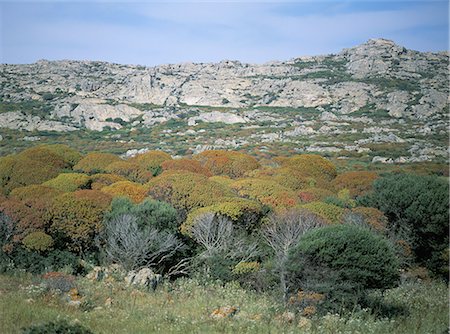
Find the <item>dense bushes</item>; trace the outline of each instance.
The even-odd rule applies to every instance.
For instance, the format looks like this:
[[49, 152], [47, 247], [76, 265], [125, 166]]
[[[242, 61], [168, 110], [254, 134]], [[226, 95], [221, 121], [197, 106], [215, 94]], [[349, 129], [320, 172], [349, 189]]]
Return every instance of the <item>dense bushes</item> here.
[[392, 247], [387, 240], [367, 229], [349, 225], [330, 226], [314, 230], [306, 234], [296, 248], [290, 253], [289, 262], [290, 278], [295, 288], [293, 292], [300, 288], [309, 291], [313, 291], [327, 295], [327, 303], [323, 306], [328, 308], [350, 307], [362, 301], [368, 289], [385, 289], [395, 286], [398, 280], [398, 264]]
[[447, 182], [436, 177], [404, 174], [394, 174], [375, 180], [373, 193], [364, 200], [365, 204], [376, 207], [385, 213], [389, 221], [389, 227], [392, 231], [405, 237], [411, 242], [412, 248], [417, 260], [434, 272], [442, 275], [447, 278], [448, 272], [449, 214], [448, 210], [449, 202], [449, 187]]
[[[445, 274], [448, 262], [448, 184], [437, 178], [406, 175], [392, 175], [380, 178], [373, 172], [349, 172], [336, 176], [336, 168], [328, 160], [316, 155], [301, 155], [277, 160], [282, 167], [261, 168], [255, 159], [243, 153], [219, 151], [208, 151], [189, 159], [174, 160], [166, 153], [154, 150], [125, 161], [113, 154], [91, 153], [82, 158], [79, 153], [63, 146], [39, 146], [16, 155], [0, 158], [0, 181], [4, 195], [0, 195], [0, 267], [23, 269], [36, 273], [50, 270], [79, 271], [80, 258], [85, 266], [119, 263], [127, 269], [137, 269], [145, 265], [170, 278], [191, 274], [225, 282], [233, 280], [260, 291], [273, 290], [280, 285], [285, 303], [303, 307], [302, 315], [311, 315], [315, 307], [334, 311], [364, 302], [368, 290], [388, 288], [396, 283], [398, 262], [402, 260], [402, 269], [408, 269], [414, 252], [417, 264], [425, 265], [436, 273]], [[305, 305], [313, 298], [315, 303], [307, 309]]]

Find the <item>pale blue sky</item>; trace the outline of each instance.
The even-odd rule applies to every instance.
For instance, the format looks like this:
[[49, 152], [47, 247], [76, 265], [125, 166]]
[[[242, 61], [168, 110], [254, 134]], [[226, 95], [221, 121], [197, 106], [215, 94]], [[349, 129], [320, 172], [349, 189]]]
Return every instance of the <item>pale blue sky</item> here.
[[60, 59], [97, 60], [128, 64], [152, 65], [192, 61], [197, 62], [213, 62], [227, 59], [253, 63], [260, 63], [272, 60], [284, 60], [304, 55], [313, 55], [339, 52], [342, 48], [355, 46], [371, 38], [381, 37], [390, 39], [408, 48], [423, 51], [448, 50], [448, 1], [424, 0], [380, 1], [293, 1], [289, 2], [273, 1], [229, 1], [225, 2], [209, 1], [146, 2], [100, 1], [0, 1], [0, 63], [30, 63], [42, 59], [56, 60]]

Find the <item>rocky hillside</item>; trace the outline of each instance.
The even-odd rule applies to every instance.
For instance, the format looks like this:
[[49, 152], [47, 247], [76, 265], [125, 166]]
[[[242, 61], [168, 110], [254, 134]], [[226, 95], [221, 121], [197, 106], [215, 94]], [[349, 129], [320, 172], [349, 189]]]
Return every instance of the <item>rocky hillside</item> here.
[[[229, 61], [217, 63], [185, 63], [151, 67], [124, 65], [89, 61], [41, 61], [27, 65], [1, 65], [1, 87], [0, 124], [4, 139], [18, 140], [31, 137], [26, 131], [19, 136], [17, 130], [33, 131], [33, 138], [37, 140], [50, 135], [64, 137], [65, 133], [100, 131], [103, 135], [95, 137], [121, 142], [123, 148], [156, 148], [171, 149], [175, 154], [212, 148], [236, 148], [253, 149], [262, 143], [287, 146], [296, 151], [339, 152], [343, 151], [364, 154], [375, 151], [370, 145], [388, 143], [402, 144], [402, 153], [392, 157], [370, 156], [379, 160], [404, 162], [447, 158], [448, 69], [449, 53], [425, 53], [409, 50], [385, 39], [374, 39], [355, 47], [346, 49], [335, 55], [304, 57], [258, 65]], [[152, 140], [142, 138], [149, 133]]]

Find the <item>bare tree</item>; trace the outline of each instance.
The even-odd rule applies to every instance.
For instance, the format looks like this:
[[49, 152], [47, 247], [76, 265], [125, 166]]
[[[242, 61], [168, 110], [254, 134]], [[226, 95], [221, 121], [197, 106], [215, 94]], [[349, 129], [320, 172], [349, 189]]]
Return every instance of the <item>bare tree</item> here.
[[129, 270], [136, 269], [142, 266], [155, 266], [172, 257], [184, 244], [174, 235], [166, 232], [162, 232], [150, 227], [140, 228], [139, 227], [134, 216], [129, 214], [123, 214], [106, 222], [104, 231], [105, 247], [106, 254], [109, 260], [121, 264], [125, 269]]
[[286, 303], [289, 289], [287, 275], [287, 267], [286, 265], [290, 250], [298, 244], [302, 236], [309, 230], [323, 226], [323, 222], [314, 215], [298, 209], [293, 209], [279, 214], [273, 214], [269, 216], [269, 220], [262, 228], [262, 235], [270, 247], [274, 250], [276, 258], [277, 270], [279, 275], [280, 287], [283, 295], [283, 299]]
[[16, 223], [6, 214], [4, 212], [0, 212], [0, 245], [3, 245], [8, 243], [12, 238], [15, 232], [16, 227]]
[[260, 254], [257, 244], [249, 241], [242, 236], [234, 227], [232, 222], [228, 218], [212, 213], [205, 213], [197, 218], [191, 230], [191, 234], [194, 240], [204, 248], [204, 252], [199, 254], [199, 259], [207, 259], [219, 254], [223, 257], [234, 260], [238, 262], [245, 262], [256, 257]]

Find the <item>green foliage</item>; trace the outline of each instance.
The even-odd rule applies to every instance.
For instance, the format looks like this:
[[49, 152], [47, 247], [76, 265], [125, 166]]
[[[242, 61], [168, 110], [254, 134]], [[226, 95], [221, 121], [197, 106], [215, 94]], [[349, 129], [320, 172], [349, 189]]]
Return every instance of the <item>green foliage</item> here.
[[119, 157], [113, 154], [107, 153], [89, 153], [78, 162], [73, 168], [76, 171], [80, 171], [84, 173], [94, 174], [97, 173], [107, 172], [106, 167], [114, 162], [123, 161]]
[[293, 249], [289, 256], [289, 269], [294, 288], [327, 294], [327, 302], [324, 306], [335, 310], [341, 306], [351, 307], [356, 303], [360, 303], [369, 289], [385, 289], [395, 286], [398, 282], [398, 263], [393, 249], [390, 243], [382, 237], [373, 233], [367, 229], [349, 225], [338, 225], [316, 229], [306, 234], [296, 248]]
[[156, 230], [165, 231], [176, 232], [178, 228], [178, 220], [177, 211], [169, 204], [165, 202], [148, 199], [139, 204], [133, 204], [128, 198], [122, 197], [112, 199], [110, 211], [105, 214], [105, 220], [110, 220], [118, 217], [124, 214], [130, 214], [134, 216], [139, 227], [152, 227], [158, 229]]
[[28, 249], [34, 251], [43, 252], [48, 250], [52, 248], [54, 243], [53, 238], [49, 235], [43, 232], [39, 231], [35, 232], [33, 232], [26, 236], [22, 241], [23, 245]]
[[326, 222], [330, 224], [338, 224], [342, 222], [342, 218], [344, 213], [345, 213], [345, 209], [342, 208], [333, 204], [326, 203], [316, 201], [318, 202], [313, 202], [302, 205], [301, 207], [317, 215], [321, 218]]
[[77, 173], [65, 173], [59, 174], [56, 178], [46, 181], [41, 185], [54, 188], [63, 192], [72, 192], [79, 189], [90, 189], [91, 180], [89, 176], [85, 174]]
[[79, 324], [71, 324], [65, 320], [58, 320], [56, 321], [52, 321], [41, 324], [35, 325], [22, 329], [22, 334], [54, 334], [58, 333], [77, 334], [93, 334], [93, 332], [83, 326]]
[[48, 251], [44, 253], [35, 252], [22, 247], [17, 247], [10, 253], [4, 254], [4, 257], [0, 259], [0, 267], [5, 267], [5, 261], [13, 265], [8, 268], [13, 269], [25, 270], [30, 273], [39, 274], [50, 271], [55, 271], [70, 268], [76, 271], [79, 269], [79, 259], [71, 252], [57, 249]]
[[448, 277], [448, 263], [445, 255], [448, 251], [449, 235], [449, 187], [448, 182], [432, 176], [418, 176], [406, 174], [392, 174], [375, 181], [373, 193], [364, 200], [365, 204], [376, 207], [385, 213], [389, 221], [390, 229], [397, 233], [404, 234], [412, 241], [412, 247], [417, 260], [435, 273], [440, 274], [444, 277]]

